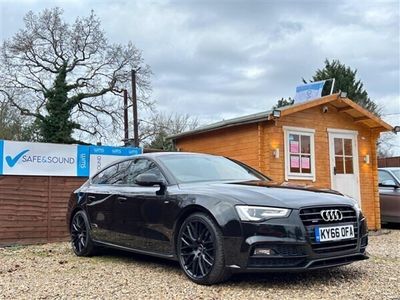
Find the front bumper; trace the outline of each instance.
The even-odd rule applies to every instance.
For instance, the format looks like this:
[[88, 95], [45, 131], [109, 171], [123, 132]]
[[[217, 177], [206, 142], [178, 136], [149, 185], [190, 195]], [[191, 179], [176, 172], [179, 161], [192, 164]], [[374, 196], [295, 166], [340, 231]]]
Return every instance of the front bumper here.
[[[368, 236], [367, 225], [364, 216], [358, 212], [356, 219], [352, 222], [344, 222], [332, 224], [318, 224], [321, 226], [328, 225], [333, 226], [340, 225], [353, 224], [356, 235], [354, 239], [335, 242], [321, 243], [316, 243], [313, 236], [313, 225], [308, 225], [300, 218], [300, 210], [293, 210], [288, 218], [274, 219], [259, 223], [247, 222], [241, 222], [243, 237], [239, 238], [229, 237], [225, 238], [226, 266], [236, 272], [257, 271], [267, 272], [294, 271], [300, 271], [325, 268], [349, 264], [355, 261], [367, 259], [366, 250], [368, 242]], [[253, 251], [257, 248], [262, 248], [271, 250], [268, 255], [255, 255]]]

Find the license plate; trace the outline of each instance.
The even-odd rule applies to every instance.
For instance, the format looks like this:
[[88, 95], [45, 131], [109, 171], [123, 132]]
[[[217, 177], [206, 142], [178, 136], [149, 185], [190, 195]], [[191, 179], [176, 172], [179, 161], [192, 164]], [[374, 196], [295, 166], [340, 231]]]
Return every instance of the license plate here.
[[315, 237], [317, 242], [320, 243], [320, 242], [333, 241], [341, 240], [355, 237], [353, 225], [341, 225], [343, 226], [323, 227], [316, 227], [315, 230]]

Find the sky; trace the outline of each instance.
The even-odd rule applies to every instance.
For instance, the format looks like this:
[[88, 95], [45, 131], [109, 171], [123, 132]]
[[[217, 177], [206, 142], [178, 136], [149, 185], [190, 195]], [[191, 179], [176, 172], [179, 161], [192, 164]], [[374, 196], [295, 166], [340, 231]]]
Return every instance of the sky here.
[[342, 0], [288, 1], [226, 0], [134, 1], [70, 1], [0, 0], [0, 41], [9, 38], [23, 25], [22, 18], [30, 10], [38, 12], [45, 8], [57, 6], [63, 8], [66, 19], [71, 22], [78, 16], [87, 16], [92, 9], [100, 19], [109, 41], [125, 44], [131, 41], [142, 51], [146, 63], [150, 65], [154, 74], [152, 78], [152, 98], [157, 101], [158, 110], [168, 113], [187, 113], [197, 117], [202, 124], [270, 109], [282, 97], [293, 97], [296, 86], [302, 83], [302, 78], [310, 79], [317, 69], [323, 68], [325, 59], [337, 59], [356, 70], [371, 98], [381, 106], [383, 118], [393, 125], [400, 124], [400, 0], [390, 1], [365, 0], [361, 1]]

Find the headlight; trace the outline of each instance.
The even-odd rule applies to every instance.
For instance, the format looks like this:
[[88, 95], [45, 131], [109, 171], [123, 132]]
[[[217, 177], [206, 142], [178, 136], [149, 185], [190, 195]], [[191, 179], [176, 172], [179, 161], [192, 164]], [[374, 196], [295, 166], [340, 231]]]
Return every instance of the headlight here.
[[258, 221], [265, 220], [273, 218], [285, 217], [289, 216], [290, 212], [290, 210], [288, 209], [271, 207], [251, 206], [241, 205], [235, 206], [235, 207], [239, 216], [242, 221]]

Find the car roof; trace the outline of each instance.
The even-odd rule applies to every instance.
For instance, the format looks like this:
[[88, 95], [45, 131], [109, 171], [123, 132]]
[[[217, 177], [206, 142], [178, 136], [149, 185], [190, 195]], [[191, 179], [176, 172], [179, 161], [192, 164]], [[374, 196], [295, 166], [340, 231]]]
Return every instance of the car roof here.
[[217, 156], [215, 155], [202, 153], [186, 152], [154, 152], [150, 153], [145, 153], [140, 155], [132, 156], [135, 157], [158, 157], [170, 155], [175, 155], [177, 156], [181, 155], [185, 155], [204, 156]]
[[127, 156], [120, 159], [116, 160], [108, 165], [109, 166], [113, 165], [113, 164], [121, 162], [138, 158], [156, 158], [166, 156], [181, 156], [185, 155], [202, 156], [217, 157], [221, 157], [223, 156], [219, 156], [210, 154], [201, 153], [187, 152], [154, 152], [150, 153], [146, 153], [137, 155]]
[[381, 168], [378, 168], [378, 170], [399, 170], [400, 168], [400, 167], [385, 167]]

